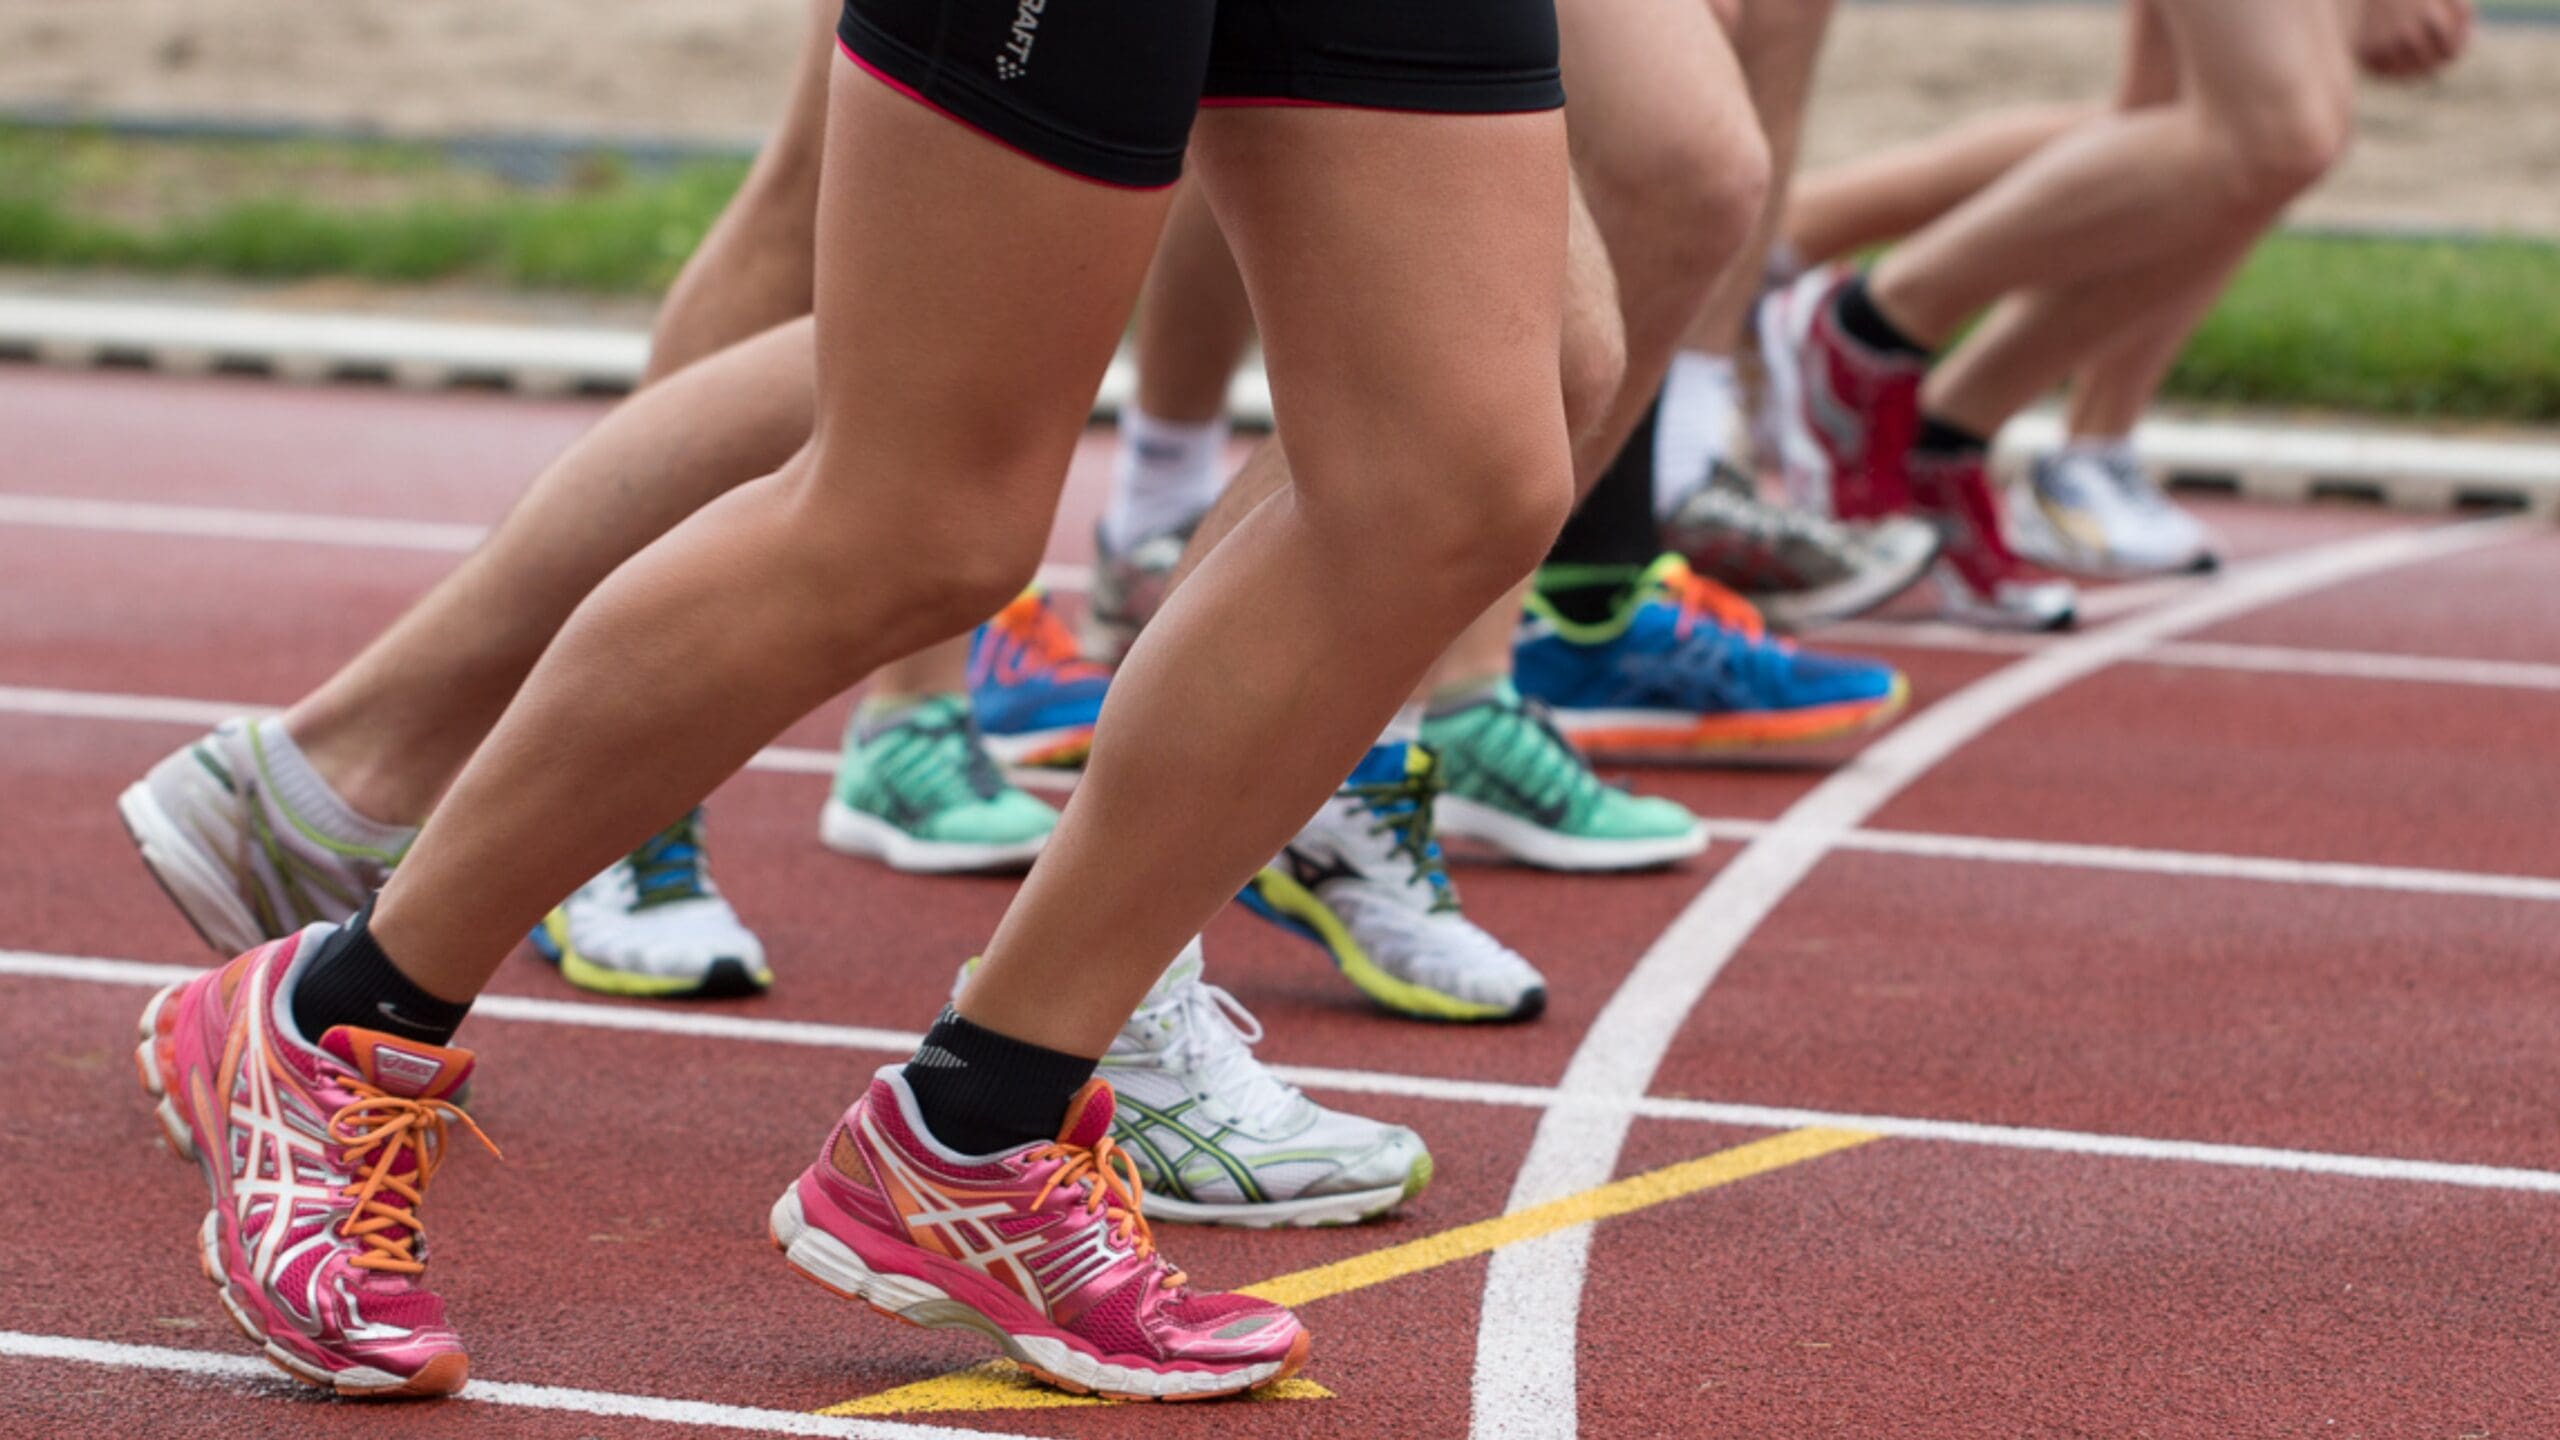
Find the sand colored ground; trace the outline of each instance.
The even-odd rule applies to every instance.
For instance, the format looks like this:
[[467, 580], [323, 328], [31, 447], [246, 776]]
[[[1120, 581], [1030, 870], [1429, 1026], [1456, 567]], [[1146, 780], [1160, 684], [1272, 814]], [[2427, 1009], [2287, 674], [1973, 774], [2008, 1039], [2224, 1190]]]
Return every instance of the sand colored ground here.
[[[321, 5], [278, 6], [270, 0], [13, 0], [0, 10], [0, 110], [45, 106], [114, 112], [293, 119], [421, 132], [542, 130], [741, 139], [756, 135], [776, 106], [803, 0], [331, 0]], [[2560, 74], [2560, 27], [2485, 28], [2474, 54], [2448, 79], [2411, 89], [2367, 86], [2360, 146], [2353, 160], [2301, 213], [2307, 221], [2397, 226], [2518, 229], [2560, 237], [2560, 108], [2550, 78]], [[1850, 5], [1826, 61], [1812, 144], [1817, 161], [1924, 132], [1974, 111], [2024, 99], [2078, 99], [2104, 94], [2114, 60], [2118, 19], [2105, 6]]]

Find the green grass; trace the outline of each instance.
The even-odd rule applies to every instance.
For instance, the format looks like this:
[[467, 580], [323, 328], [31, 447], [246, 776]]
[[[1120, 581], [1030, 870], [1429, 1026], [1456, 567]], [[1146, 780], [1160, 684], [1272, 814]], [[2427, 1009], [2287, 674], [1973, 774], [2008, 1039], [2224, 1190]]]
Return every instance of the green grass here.
[[2560, 420], [2560, 245], [2522, 239], [2466, 241], [2279, 235], [2262, 246], [2181, 359], [2168, 388], [2182, 398], [2260, 406], [2304, 407], [2426, 417], [2486, 418], [2548, 423]]
[[[743, 171], [742, 163], [706, 163], [642, 176], [608, 160], [588, 163], [553, 185], [513, 185], [415, 146], [326, 142], [155, 142], [0, 127], [0, 264], [272, 279], [343, 277], [397, 284], [456, 283], [648, 296], [665, 286], [725, 202]], [[2179, 399], [2262, 407], [2330, 409], [2429, 418], [2560, 422], [2560, 245], [2527, 239], [2472, 241], [2282, 235], [2263, 245], [2174, 372], [2169, 389]]]

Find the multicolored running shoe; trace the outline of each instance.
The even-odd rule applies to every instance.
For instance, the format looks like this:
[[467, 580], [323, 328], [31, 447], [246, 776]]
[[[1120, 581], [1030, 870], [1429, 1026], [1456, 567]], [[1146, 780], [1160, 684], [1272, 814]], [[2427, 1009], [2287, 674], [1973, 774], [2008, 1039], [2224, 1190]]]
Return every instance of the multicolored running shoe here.
[[1600, 780], [1578, 748], [1558, 730], [1544, 706], [1524, 699], [1507, 678], [1481, 699], [1425, 720], [1423, 740], [1437, 756], [1447, 790], [1435, 802], [1440, 833], [1486, 845], [1521, 863], [1560, 871], [1618, 871], [1663, 865], [1703, 852], [1709, 841], [1704, 823], [1684, 807], [1666, 798], [1637, 796]]
[[282, 732], [275, 722], [235, 718], [165, 758], [119, 796], [118, 810], [144, 864], [204, 940], [220, 954], [231, 957], [311, 923], [336, 923], [349, 917], [387, 878], [416, 832], [362, 821], [337, 800], [290, 746], [271, 743]]
[[1240, 1296], [1198, 1290], [1158, 1252], [1142, 1207], [1142, 1183], [1128, 1154], [1113, 1141], [1114, 1091], [1097, 1078], [1075, 1096], [1056, 1140], [987, 1156], [956, 1154], [928, 1134], [898, 1065], [884, 1068], [831, 1133], [818, 1158], [771, 1208], [769, 1234], [792, 1268], [831, 1291], [914, 1325], [975, 1331], [1033, 1374], [1070, 1392], [1134, 1400], [1195, 1399], [1237, 1393], [1288, 1378], [1305, 1363], [1308, 1333], [1285, 1308]]
[[[1548, 704], [1559, 727], [1592, 755], [1606, 757], [1708, 752], [1826, 740], [1874, 728], [1898, 713], [1908, 700], [1908, 684], [1898, 670], [1880, 662], [1819, 654], [1771, 636], [1749, 603], [1692, 573], [1679, 556], [1667, 554], [1634, 579], [1610, 619], [1588, 624], [1567, 619], [1543, 593], [1533, 590], [1514, 654], [1516, 681], [1524, 694]], [[1540, 586], [1586, 583], [1591, 577], [1554, 566], [1540, 576]]]
[[895, 869], [919, 874], [1020, 870], [1036, 856], [1059, 821], [1055, 809], [1007, 782], [984, 745], [964, 695], [922, 697], [865, 737], [866, 715], [860, 708], [848, 721], [834, 782], [819, 819], [821, 843], [841, 853], [876, 858]]
[[1432, 1177], [1432, 1157], [1413, 1130], [1322, 1107], [1270, 1072], [1252, 1053], [1262, 1027], [1232, 994], [1202, 979], [1204, 959], [1196, 939], [1160, 978], [1102, 1059], [1100, 1072], [1117, 1095], [1112, 1136], [1144, 1178], [1144, 1213], [1155, 1219], [1261, 1228], [1352, 1224], [1382, 1215], [1420, 1193]]
[[1190, 523], [1143, 538], [1123, 551], [1112, 547], [1105, 528], [1097, 523], [1092, 583], [1082, 629], [1084, 654], [1097, 661], [1116, 664], [1166, 599], [1174, 574], [1200, 521], [1196, 516]]
[[142, 1014], [135, 1062], [171, 1149], [201, 1165], [212, 1203], [198, 1234], [200, 1266], [232, 1321], [287, 1375], [347, 1397], [447, 1396], [465, 1384], [469, 1362], [438, 1297], [423, 1284], [425, 1249], [418, 1207], [445, 1154], [448, 1127], [457, 1124], [489, 1143], [451, 1098], [470, 1076], [473, 1055], [359, 1028], [333, 1027], [314, 1044], [294, 1032], [281, 992], [330, 929], [316, 925], [154, 995]]
[[1373, 747], [1343, 787], [1294, 838], [1273, 865], [1258, 873], [1240, 898], [1251, 911], [1320, 946], [1355, 987], [1384, 1009], [1416, 1018], [1451, 1021], [1524, 1021], [1544, 1011], [1545, 980], [1533, 966], [1465, 916], [1434, 830], [1434, 809], [1441, 785], [1437, 760], [1426, 746], [1386, 742]]
[[1701, 575], [1741, 594], [1774, 626], [1792, 632], [1860, 615], [1889, 601], [1925, 577], [1939, 549], [1938, 531], [1928, 522], [1906, 515], [1842, 521], [1763, 498], [1752, 475], [1720, 459], [1702, 484], [1688, 493], [1663, 524], [1663, 540]]
[[1106, 667], [1083, 658], [1074, 637], [1042, 592], [1034, 588], [1020, 596], [974, 634], [968, 664], [970, 700], [989, 753], [1007, 767], [1074, 768], [1086, 758], [1111, 675]]
[[534, 949], [575, 986], [605, 994], [650, 998], [726, 998], [761, 993], [773, 983], [762, 943], [740, 920], [711, 880], [704, 844], [702, 812], [696, 808], [574, 892], [528, 937]]

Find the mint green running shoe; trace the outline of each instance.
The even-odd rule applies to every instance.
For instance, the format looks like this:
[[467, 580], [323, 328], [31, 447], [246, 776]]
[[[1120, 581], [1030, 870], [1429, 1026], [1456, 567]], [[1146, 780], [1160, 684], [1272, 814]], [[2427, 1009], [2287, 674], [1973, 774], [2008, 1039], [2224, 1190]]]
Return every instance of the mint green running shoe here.
[[1476, 841], [1530, 866], [1563, 871], [1615, 871], [1660, 866], [1701, 853], [1709, 843], [1705, 825], [1686, 808], [1665, 798], [1639, 796], [1601, 781], [1578, 749], [1556, 728], [1542, 705], [1524, 699], [1507, 678], [1482, 700], [1424, 722], [1423, 741], [1440, 755], [1447, 790], [1438, 801], [1438, 825], [1444, 835]]
[[1004, 871], [1025, 868], [1044, 845], [1059, 819], [1054, 808], [1006, 782], [987, 752], [964, 696], [950, 694], [925, 697], [866, 739], [860, 710], [848, 724], [834, 784], [821, 814], [821, 842], [840, 853], [876, 858], [899, 871], [925, 873]]

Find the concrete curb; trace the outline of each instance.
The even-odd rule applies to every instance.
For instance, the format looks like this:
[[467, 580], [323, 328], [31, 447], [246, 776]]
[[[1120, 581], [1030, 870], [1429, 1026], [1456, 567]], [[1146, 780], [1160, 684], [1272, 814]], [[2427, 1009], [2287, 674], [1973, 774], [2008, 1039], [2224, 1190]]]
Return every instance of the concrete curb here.
[[[635, 385], [646, 359], [646, 336], [634, 331], [590, 327], [513, 325], [128, 301], [0, 295], [0, 357], [66, 366], [140, 368], [176, 374], [238, 373], [302, 382], [370, 382], [417, 389], [494, 388], [536, 395], [622, 393]], [[2487, 507], [2560, 514], [2560, 441], [2448, 437], [2353, 424], [2163, 418], [2144, 424], [2137, 441], [2175, 486], [2276, 501], [2353, 500], [2424, 512]], [[1243, 425], [1269, 425], [1272, 411], [1268, 382], [1257, 364], [1239, 376], [1231, 395], [1231, 410]], [[2060, 432], [2055, 416], [2039, 413], [2023, 417], [2000, 437], [2008, 461], [2053, 443]], [[1134, 371], [1126, 354], [1114, 361], [1097, 398], [1096, 415], [1113, 415], [1132, 393]]]

